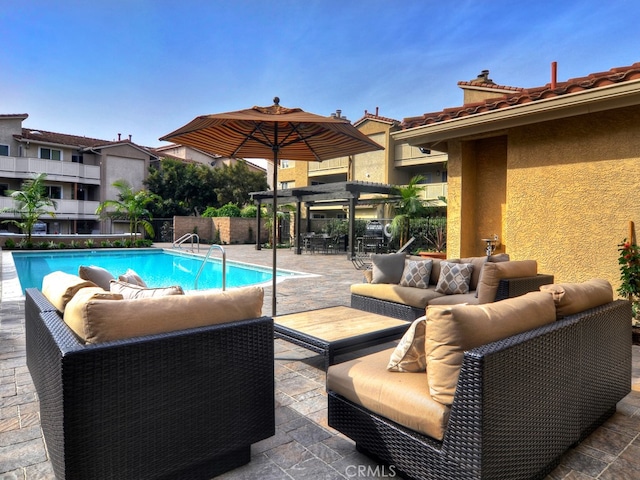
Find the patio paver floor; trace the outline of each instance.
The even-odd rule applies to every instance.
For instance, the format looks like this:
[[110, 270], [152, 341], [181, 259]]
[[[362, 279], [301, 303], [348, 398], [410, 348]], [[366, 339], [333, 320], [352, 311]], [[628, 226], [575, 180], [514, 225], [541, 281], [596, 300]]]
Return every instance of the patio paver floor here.
[[[392, 478], [390, 470], [384, 470], [372, 460], [356, 451], [353, 442], [327, 426], [325, 382], [322, 357], [278, 338], [275, 343], [276, 407], [276, 435], [252, 446], [252, 462], [216, 478], [227, 479], [295, 479]], [[4, 297], [0, 305], [0, 479], [43, 480], [55, 479], [47, 457], [40, 427], [38, 403], [26, 365], [24, 341], [24, 300]], [[580, 445], [566, 453], [560, 465], [546, 478], [556, 480], [640, 478], [640, 347], [633, 346], [633, 391], [619, 403], [617, 413]], [[329, 306], [349, 304], [349, 284], [361, 281], [361, 275], [343, 255], [294, 255], [292, 250], [278, 251], [278, 267], [321, 275], [316, 277], [288, 280], [278, 284], [278, 315]], [[228, 259], [264, 265], [271, 265], [271, 250], [256, 251], [251, 245], [226, 246]], [[266, 286], [264, 314], [270, 315], [270, 286]]]

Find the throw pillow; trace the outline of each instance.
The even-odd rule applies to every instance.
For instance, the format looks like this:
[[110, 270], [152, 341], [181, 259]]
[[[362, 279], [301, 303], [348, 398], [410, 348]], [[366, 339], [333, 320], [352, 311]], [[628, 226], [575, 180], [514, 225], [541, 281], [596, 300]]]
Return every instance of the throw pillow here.
[[125, 274], [119, 276], [117, 280], [131, 284], [136, 285], [143, 287], [147, 287], [147, 286], [143, 279], [132, 269], [128, 269]]
[[132, 299], [158, 297], [170, 295], [183, 295], [184, 292], [181, 286], [173, 286], [158, 288], [147, 288], [132, 284], [120, 281], [112, 280], [110, 286], [110, 291], [114, 293], [121, 294], [124, 299]]
[[406, 255], [403, 252], [398, 254], [372, 254], [371, 257], [373, 265], [373, 274], [372, 283], [399, 284], [403, 273]]
[[105, 290], [109, 291], [110, 285], [110, 281], [115, 278], [110, 272], [103, 268], [95, 265], [86, 266], [80, 265], [78, 271], [78, 276], [83, 279], [90, 281], [94, 283]]
[[428, 306], [427, 311], [427, 319], [425, 337], [425, 349], [428, 383], [432, 398], [437, 401], [446, 405], [452, 404], [465, 351], [553, 322], [557, 319], [552, 295], [541, 292], [532, 292], [521, 296], [483, 305]]
[[592, 279], [582, 283], [566, 283], [543, 285], [540, 288], [541, 291], [551, 293], [554, 300], [558, 319], [612, 302], [613, 300], [613, 290], [611, 285], [606, 279]]
[[404, 372], [422, 372], [426, 371], [425, 341], [426, 316], [422, 316], [413, 322], [391, 355], [387, 368], [389, 371]]
[[402, 286], [415, 287], [424, 289], [428, 288], [429, 280], [433, 263], [432, 260], [416, 261], [408, 260], [405, 264], [400, 284]]
[[441, 264], [440, 276], [435, 291], [444, 294], [464, 294], [469, 292], [469, 288], [471, 277], [473, 270], [473, 265], [465, 263], [454, 263], [443, 261]]

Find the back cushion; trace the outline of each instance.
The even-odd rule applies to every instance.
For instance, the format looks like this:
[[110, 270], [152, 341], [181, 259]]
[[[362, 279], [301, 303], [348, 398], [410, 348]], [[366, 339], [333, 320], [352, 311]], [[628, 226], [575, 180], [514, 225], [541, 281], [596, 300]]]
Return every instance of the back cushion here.
[[481, 257], [475, 257], [461, 258], [459, 263], [465, 263], [472, 264], [473, 268], [470, 280], [469, 287], [470, 290], [476, 290], [481, 273], [482, 268], [487, 261], [486, 255]]
[[528, 277], [537, 275], [537, 262], [534, 260], [525, 260], [523, 261], [505, 261], [496, 263], [488, 262], [484, 264], [478, 285], [477, 292], [478, 300], [480, 304], [490, 303], [495, 301], [499, 283], [501, 279]]
[[78, 306], [76, 322], [82, 322], [86, 343], [96, 343], [167, 332], [260, 317], [263, 303], [263, 289], [259, 287], [245, 287], [221, 292], [134, 299], [125, 299], [117, 302], [108, 300], [91, 298]]
[[540, 287], [541, 291], [551, 293], [555, 302], [558, 318], [562, 318], [566, 316], [581, 312], [613, 301], [613, 290], [611, 285], [607, 280], [601, 279], [593, 279], [586, 282], [580, 283], [567, 283], [544, 285]]
[[123, 300], [122, 295], [107, 291], [99, 287], [89, 287], [80, 289], [68, 303], [64, 311], [63, 318], [64, 321], [82, 341], [85, 341], [87, 336], [85, 329], [85, 323], [83, 313], [84, 306], [91, 300]]
[[430, 392], [433, 398], [443, 404], [448, 405], [452, 404], [465, 351], [495, 341], [553, 322], [557, 319], [553, 297], [545, 292], [532, 292], [519, 297], [483, 305], [430, 306], [427, 309], [427, 320], [425, 337], [425, 352], [427, 364], [427, 373]]
[[95, 283], [83, 279], [78, 276], [59, 271], [55, 271], [43, 277], [42, 286], [42, 293], [58, 311], [63, 312], [67, 304], [80, 289], [87, 287], [98, 287]]

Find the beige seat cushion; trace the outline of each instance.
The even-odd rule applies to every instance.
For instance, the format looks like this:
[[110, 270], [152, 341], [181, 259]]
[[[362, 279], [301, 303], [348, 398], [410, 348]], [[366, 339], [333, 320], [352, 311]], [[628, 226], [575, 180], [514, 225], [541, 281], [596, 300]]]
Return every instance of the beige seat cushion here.
[[582, 283], [567, 283], [544, 285], [540, 287], [541, 291], [551, 293], [555, 302], [558, 319], [566, 316], [581, 312], [613, 301], [613, 290], [611, 285], [607, 280], [601, 279], [592, 279]]
[[427, 361], [428, 384], [433, 399], [446, 405], [452, 404], [465, 351], [495, 341], [553, 322], [557, 319], [553, 297], [547, 292], [533, 292], [522, 296], [497, 302], [480, 305], [461, 305], [448, 307], [440, 306], [428, 306], [427, 311], [425, 350]]
[[449, 417], [450, 408], [432, 399], [429, 391], [426, 373], [401, 373], [388, 371], [386, 367], [393, 349], [388, 349], [350, 361], [331, 366], [327, 373], [327, 389], [332, 391], [390, 420], [438, 440], [442, 440]]
[[428, 303], [434, 298], [444, 295], [436, 292], [433, 286], [426, 289], [389, 284], [373, 284], [363, 283], [361, 284], [352, 284], [350, 288], [352, 294], [375, 298], [392, 302], [400, 303], [418, 308], [425, 308]]
[[387, 368], [389, 371], [404, 372], [426, 372], [425, 342], [425, 332], [426, 316], [422, 316], [414, 321], [405, 333], [394, 350], [390, 358]]
[[82, 323], [85, 334], [84, 340], [88, 343], [96, 343], [167, 332], [260, 317], [263, 303], [263, 289], [259, 287], [247, 287], [227, 291], [194, 295], [176, 295], [115, 301], [100, 299], [90, 299], [73, 311], [76, 318], [69, 318], [67, 322]]
[[461, 304], [474, 305], [479, 303], [474, 290], [470, 292], [465, 294], [459, 294], [443, 295], [439, 297], [434, 298], [429, 301], [429, 305], [459, 305]]
[[83, 309], [88, 302], [95, 300], [101, 300], [105, 301], [114, 300], [123, 300], [122, 294], [107, 291], [99, 287], [88, 287], [80, 290], [76, 294], [68, 303], [64, 311], [63, 318], [64, 321], [82, 341], [85, 341], [87, 334], [85, 330], [85, 324], [84, 317], [82, 313]]
[[80, 265], [78, 271], [78, 276], [83, 279], [88, 280], [94, 283], [98, 286], [108, 291], [110, 287], [109, 282], [114, 279], [114, 276], [107, 270], [101, 267], [93, 265], [88, 266]]
[[124, 299], [134, 299], [156, 297], [171, 295], [182, 295], [185, 293], [180, 285], [157, 288], [147, 288], [117, 280], [112, 280], [110, 283], [110, 291], [121, 294]]
[[500, 280], [503, 279], [529, 277], [537, 275], [537, 262], [534, 260], [525, 260], [521, 261], [516, 261], [488, 262], [484, 264], [478, 284], [477, 291], [478, 300], [480, 304], [494, 302], [496, 297]]
[[42, 286], [42, 293], [59, 312], [63, 312], [67, 304], [80, 289], [88, 287], [98, 287], [95, 283], [83, 279], [78, 276], [59, 271], [55, 271], [43, 277]]

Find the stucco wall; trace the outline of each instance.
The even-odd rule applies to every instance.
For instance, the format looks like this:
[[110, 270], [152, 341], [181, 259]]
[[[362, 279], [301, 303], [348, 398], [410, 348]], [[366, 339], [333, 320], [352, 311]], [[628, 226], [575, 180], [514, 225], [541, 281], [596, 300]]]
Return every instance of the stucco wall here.
[[[448, 253], [450, 257], [469, 254], [468, 233], [475, 236], [495, 233], [497, 212], [501, 211], [502, 225], [501, 240], [504, 250], [515, 260], [536, 259], [541, 272], [554, 274], [557, 282], [577, 282], [596, 277], [605, 278], [617, 288], [619, 284], [618, 245], [628, 234], [628, 221], [640, 222], [640, 133], [640, 106], [592, 114], [512, 129], [508, 131], [506, 166], [501, 168], [497, 162], [504, 162], [497, 153], [497, 145], [490, 142], [450, 142], [449, 161], [449, 192]], [[505, 203], [501, 204], [500, 183], [504, 180]], [[469, 183], [477, 183], [476, 197]], [[470, 158], [475, 162], [477, 170], [468, 165]], [[493, 147], [495, 156], [493, 163], [490, 154]], [[472, 209], [470, 202], [475, 202], [478, 208]], [[486, 199], [483, 205], [479, 198]]]
[[[219, 231], [219, 239], [221, 244], [236, 244], [255, 243], [256, 233], [256, 218], [220, 217], [211, 218], [187, 216], [176, 216], [174, 219], [174, 241], [180, 238], [187, 233], [197, 233], [202, 242], [211, 243], [216, 239], [216, 231]], [[261, 242], [267, 242], [269, 233], [265, 226], [265, 220], [262, 218], [261, 235]], [[193, 231], [197, 228], [197, 232]]]

